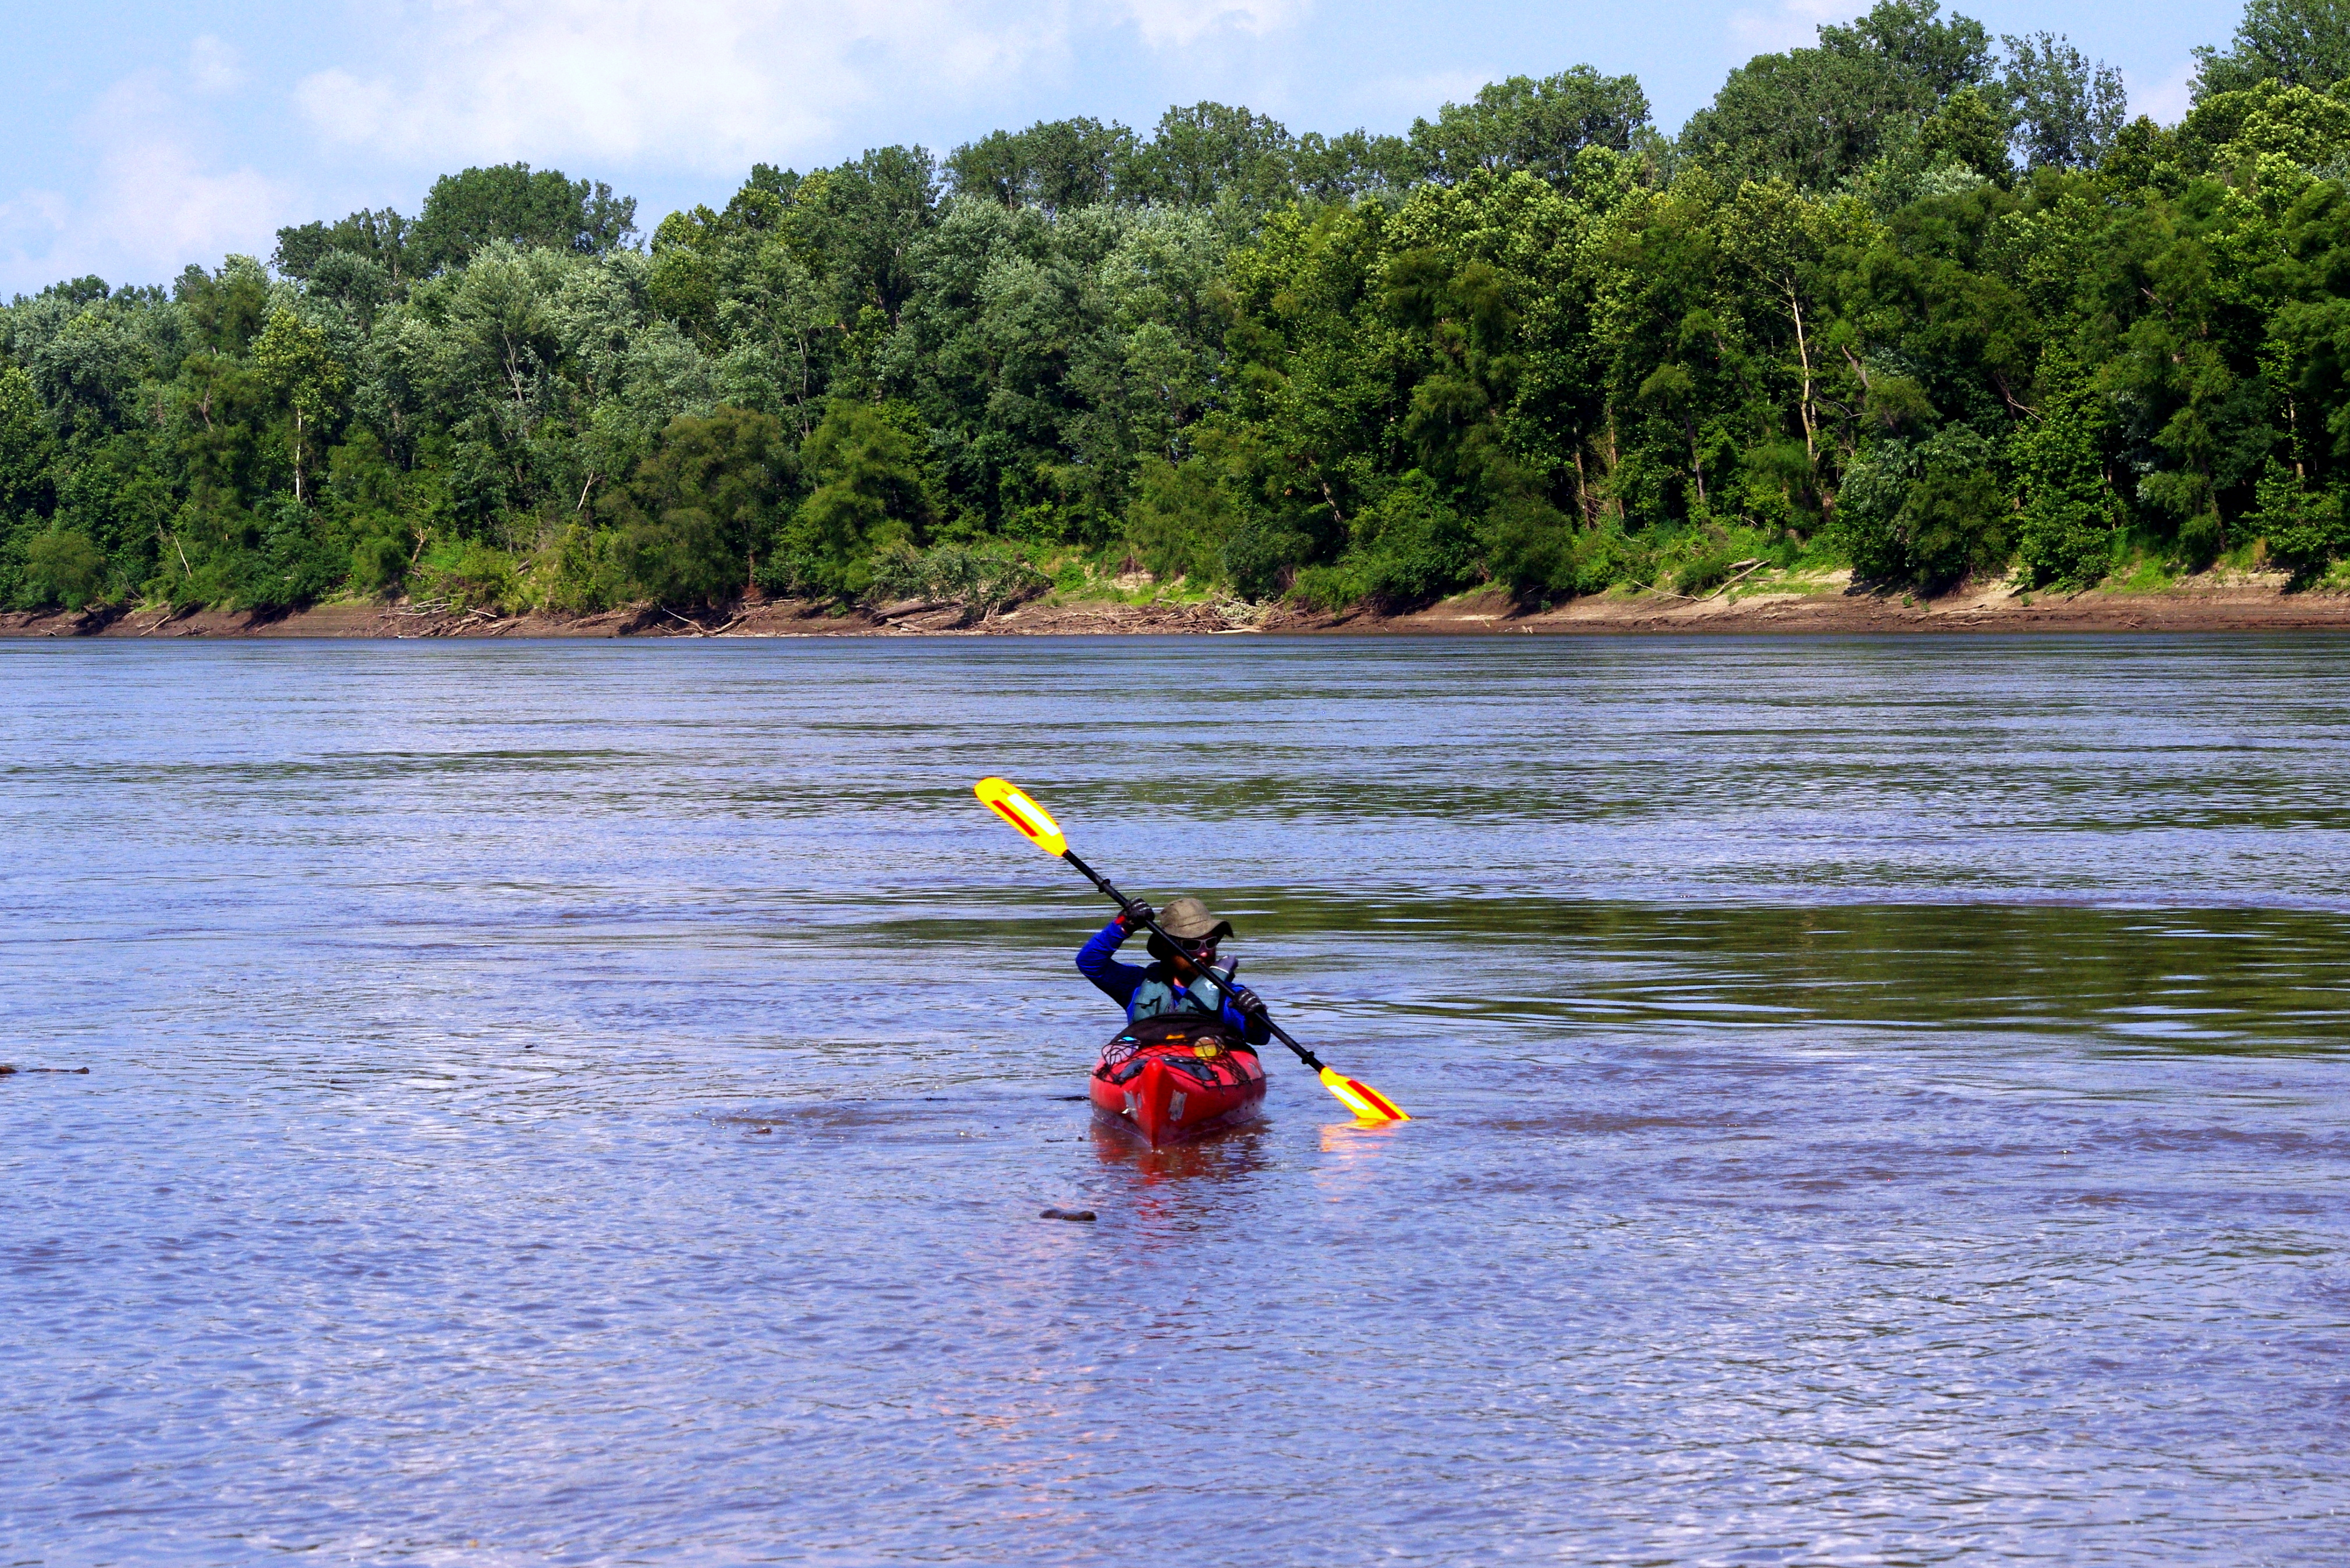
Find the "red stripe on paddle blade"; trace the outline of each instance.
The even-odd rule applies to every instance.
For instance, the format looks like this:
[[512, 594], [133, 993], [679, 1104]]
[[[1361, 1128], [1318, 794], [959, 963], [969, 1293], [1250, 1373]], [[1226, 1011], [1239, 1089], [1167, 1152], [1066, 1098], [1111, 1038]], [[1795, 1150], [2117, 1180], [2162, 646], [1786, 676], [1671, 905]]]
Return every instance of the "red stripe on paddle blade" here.
[[1326, 1088], [1361, 1119], [1374, 1122], [1409, 1120], [1408, 1116], [1369, 1086], [1326, 1067], [1320, 1073], [1320, 1080]]

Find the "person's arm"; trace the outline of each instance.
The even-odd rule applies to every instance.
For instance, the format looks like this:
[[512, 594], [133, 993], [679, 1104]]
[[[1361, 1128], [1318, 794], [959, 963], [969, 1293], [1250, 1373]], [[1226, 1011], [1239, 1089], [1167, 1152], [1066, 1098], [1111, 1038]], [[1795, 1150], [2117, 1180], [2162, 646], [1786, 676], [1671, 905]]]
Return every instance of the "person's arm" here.
[[1269, 1020], [1263, 1004], [1254, 992], [1235, 983], [1232, 993], [1224, 997], [1222, 1011], [1225, 1021], [1241, 1031], [1244, 1039], [1252, 1045], [1263, 1045], [1272, 1039]]
[[1114, 955], [1131, 933], [1123, 913], [1093, 936], [1078, 951], [1076, 961], [1078, 971], [1123, 1008], [1128, 1005], [1136, 988], [1140, 984], [1146, 972], [1141, 968], [1118, 961]]

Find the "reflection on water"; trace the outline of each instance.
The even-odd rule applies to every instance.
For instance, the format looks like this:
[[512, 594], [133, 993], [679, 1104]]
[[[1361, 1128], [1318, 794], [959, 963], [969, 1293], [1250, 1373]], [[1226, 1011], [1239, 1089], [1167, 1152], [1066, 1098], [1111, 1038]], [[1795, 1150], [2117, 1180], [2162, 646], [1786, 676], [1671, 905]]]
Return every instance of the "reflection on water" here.
[[[2345, 1018], [2350, 972], [2350, 684], [2333, 640], [1351, 642], [1, 647], [6, 1060], [91, 1074], [0, 1076], [0, 1539], [12, 1563], [240, 1563], [296, 1551], [342, 1563], [1040, 1562], [1400, 1563], [2334, 1562], [2350, 1491]], [[1153, 898], [1193, 890], [1236, 921], [1247, 971], [1300, 1035], [1419, 1118], [1366, 1129], [1278, 1054], [1263, 1122], [1189, 1148], [1142, 1149], [1074, 1096], [1111, 1019], [1068, 959], [1107, 907], [972, 805], [969, 781], [993, 772], [1026, 783], [1107, 875]]]
[[1271, 1158], [1263, 1127], [1246, 1125], [1193, 1142], [1152, 1147], [1098, 1113], [1093, 1117], [1092, 1139], [1105, 1173], [1130, 1182], [1136, 1195], [1148, 1195], [1154, 1189], [1200, 1181], [1214, 1184], [1233, 1181], [1268, 1170]]
[[1329, 1157], [1328, 1168], [1341, 1170], [1359, 1167], [1371, 1167], [1377, 1160], [1387, 1158], [1387, 1152], [1404, 1134], [1400, 1124], [1386, 1123], [1341, 1122], [1324, 1125], [1318, 1145], [1323, 1155]]

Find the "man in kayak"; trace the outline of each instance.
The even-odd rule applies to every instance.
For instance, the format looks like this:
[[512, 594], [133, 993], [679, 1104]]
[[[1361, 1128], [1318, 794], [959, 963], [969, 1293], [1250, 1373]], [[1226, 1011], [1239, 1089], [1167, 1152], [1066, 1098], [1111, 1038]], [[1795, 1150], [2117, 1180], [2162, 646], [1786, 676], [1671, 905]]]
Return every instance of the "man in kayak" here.
[[1172, 900], [1155, 921], [1174, 943], [1151, 934], [1148, 948], [1155, 961], [1146, 969], [1119, 961], [1113, 956], [1135, 930], [1145, 929], [1155, 917], [1150, 906], [1139, 901], [1122, 912], [1085, 944], [1075, 961], [1080, 972], [1126, 1010], [1129, 1022], [1170, 1013], [1194, 1012], [1219, 1015], [1253, 1046], [1264, 1044], [1271, 1036], [1264, 1004], [1253, 992], [1234, 982], [1230, 993], [1201, 971], [1215, 963], [1218, 942], [1232, 933], [1231, 923], [1213, 915], [1200, 898], [1184, 897]]

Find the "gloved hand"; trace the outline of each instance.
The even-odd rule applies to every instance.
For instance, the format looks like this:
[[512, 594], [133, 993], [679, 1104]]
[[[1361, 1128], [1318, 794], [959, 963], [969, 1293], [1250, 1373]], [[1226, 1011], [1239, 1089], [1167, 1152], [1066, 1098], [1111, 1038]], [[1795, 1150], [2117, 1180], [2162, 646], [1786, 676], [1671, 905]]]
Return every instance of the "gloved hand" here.
[[1252, 1022], [1261, 1022], [1266, 1018], [1267, 1010], [1263, 1000], [1250, 989], [1235, 986], [1232, 1002], [1244, 1018]]
[[1147, 929], [1149, 922], [1155, 919], [1155, 909], [1146, 902], [1139, 899], [1121, 910], [1117, 919], [1118, 922], [1128, 931]]

